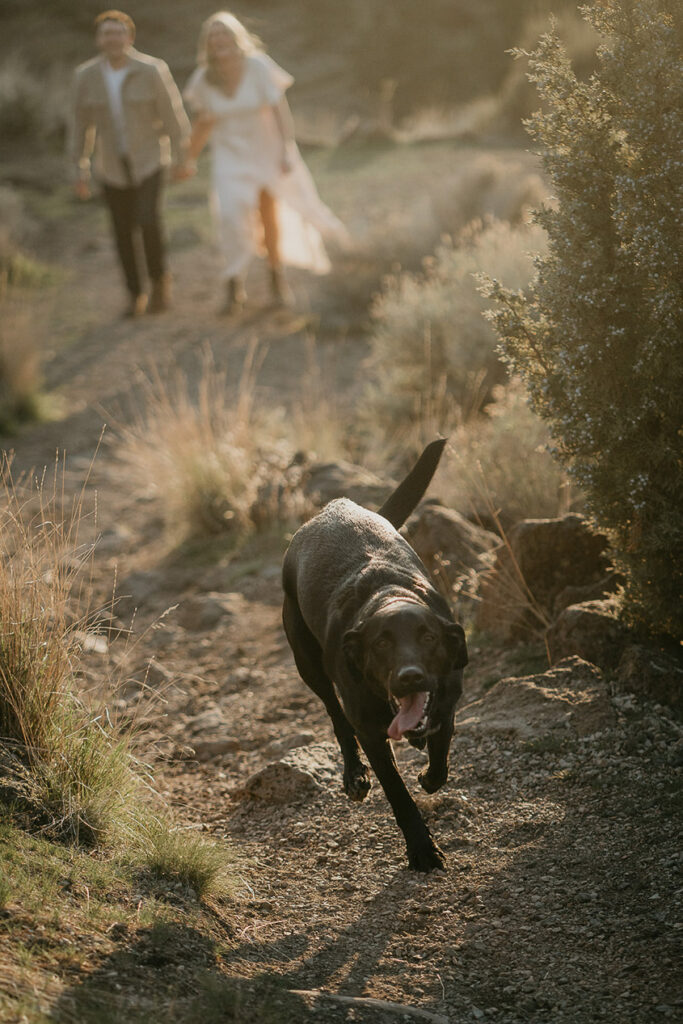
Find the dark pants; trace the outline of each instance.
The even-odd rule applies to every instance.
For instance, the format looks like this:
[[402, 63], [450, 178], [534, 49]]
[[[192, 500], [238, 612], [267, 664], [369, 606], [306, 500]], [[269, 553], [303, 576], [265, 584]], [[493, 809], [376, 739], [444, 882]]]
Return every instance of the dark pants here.
[[140, 249], [140, 235], [148, 274], [152, 282], [159, 280], [165, 273], [166, 266], [164, 246], [160, 218], [160, 206], [162, 179], [162, 171], [159, 170], [139, 184], [121, 188], [105, 184], [103, 190], [104, 197], [110, 213], [118, 253], [128, 289], [132, 296], [139, 296], [144, 290], [143, 283], [145, 278]]

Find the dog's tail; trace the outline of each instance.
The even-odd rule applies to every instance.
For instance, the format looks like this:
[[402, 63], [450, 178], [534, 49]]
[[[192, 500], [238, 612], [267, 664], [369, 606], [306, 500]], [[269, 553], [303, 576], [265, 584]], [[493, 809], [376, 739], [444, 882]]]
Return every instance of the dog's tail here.
[[446, 444], [446, 439], [439, 439], [429, 444], [424, 450], [414, 467], [377, 512], [398, 529], [402, 526], [421, 500], [435, 472]]

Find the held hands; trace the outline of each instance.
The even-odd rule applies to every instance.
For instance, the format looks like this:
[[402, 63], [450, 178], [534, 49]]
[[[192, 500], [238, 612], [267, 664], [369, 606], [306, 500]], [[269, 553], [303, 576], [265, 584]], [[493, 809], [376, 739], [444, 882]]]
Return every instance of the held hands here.
[[195, 160], [188, 160], [176, 165], [171, 170], [170, 175], [172, 182], [181, 182], [189, 179], [195, 176], [197, 172], [197, 166]]

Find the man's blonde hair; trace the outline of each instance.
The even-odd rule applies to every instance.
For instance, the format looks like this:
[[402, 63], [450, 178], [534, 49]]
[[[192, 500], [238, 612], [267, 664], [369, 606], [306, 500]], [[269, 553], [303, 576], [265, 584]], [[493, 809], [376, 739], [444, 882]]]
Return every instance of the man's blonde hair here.
[[134, 21], [129, 15], [122, 11], [115, 9], [110, 9], [101, 13], [96, 17], [94, 23], [96, 31], [102, 23], [106, 21], [115, 21], [124, 25], [128, 31], [132, 39], [134, 40], [136, 32]]

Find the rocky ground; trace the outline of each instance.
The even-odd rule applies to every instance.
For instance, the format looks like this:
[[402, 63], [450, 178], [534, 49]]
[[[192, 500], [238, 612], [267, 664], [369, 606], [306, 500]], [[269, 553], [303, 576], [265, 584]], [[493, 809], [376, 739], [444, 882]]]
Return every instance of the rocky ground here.
[[[309, 1018], [327, 1021], [496, 1021], [502, 1024], [667, 1021], [681, 1017], [677, 978], [681, 882], [678, 801], [681, 747], [679, 727], [667, 707], [615, 692], [610, 677], [579, 657], [565, 659], [548, 672], [544, 644], [504, 645], [482, 632], [470, 636], [470, 668], [451, 753], [451, 779], [442, 791], [428, 798], [416, 783], [423, 755], [401, 743], [396, 752], [403, 772], [448, 860], [447, 870], [424, 876], [408, 870], [400, 834], [377, 783], [363, 805], [349, 804], [341, 789], [340, 761], [324, 711], [298, 678], [280, 626], [279, 540], [254, 541], [239, 557], [226, 554], [202, 561], [170, 553], [160, 525], [158, 500], [131, 492], [115, 442], [101, 446], [86, 491], [86, 503], [97, 490], [100, 540], [94, 588], [104, 597], [116, 571], [121, 617], [136, 610], [132, 637], [98, 645], [85, 655], [84, 683], [118, 679], [117, 709], [124, 716], [145, 705], [149, 687], [160, 695], [144, 731], [147, 755], [156, 762], [160, 789], [182, 822], [239, 848], [246, 857], [228, 947], [219, 967], [238, 992], [236, 1019], [293, 1022]], [[125, 325], [116, 319], [120, 298], [107, 243], [85, 244], [82, 217], [63, 246], [63, 260], [76, 271], [52, 319], [56, 340], [46, 363], [47, 386], [66, 410], [61, 420], [28, 428], [10, 441], [18, 471], [51, 463], [56, 447], [68, 451], [67, 487], [77, 491], [105, 420], [124, 416], [136, 370], [152, 359], [164, 374], [178, 364], [191, 370], [203, 345], [235, 380], [254, 331], [270, 343], [258, 386], [275, 397], [294, 388], [310, 349], [310, 307], [324, 308], [324, 295], [311, 283], [295, 280], [299, 303], [309, 311], [280, 318], [258, 314], [259, 280], [254, 284], [254, 317], [234, 326], [215, 319], [214, 256], [200, 245], [175, 253], [176, 297], [173, 313]], [[349, 404], [365, 342], [353, 336], [319, 342], [318, 358], [335, 378], [340, 400]], [[146, 971], [181, 970], [184, 940], [178, 936]], [[129, 953], [143, 963], [144, 942], [130, 938]]]

